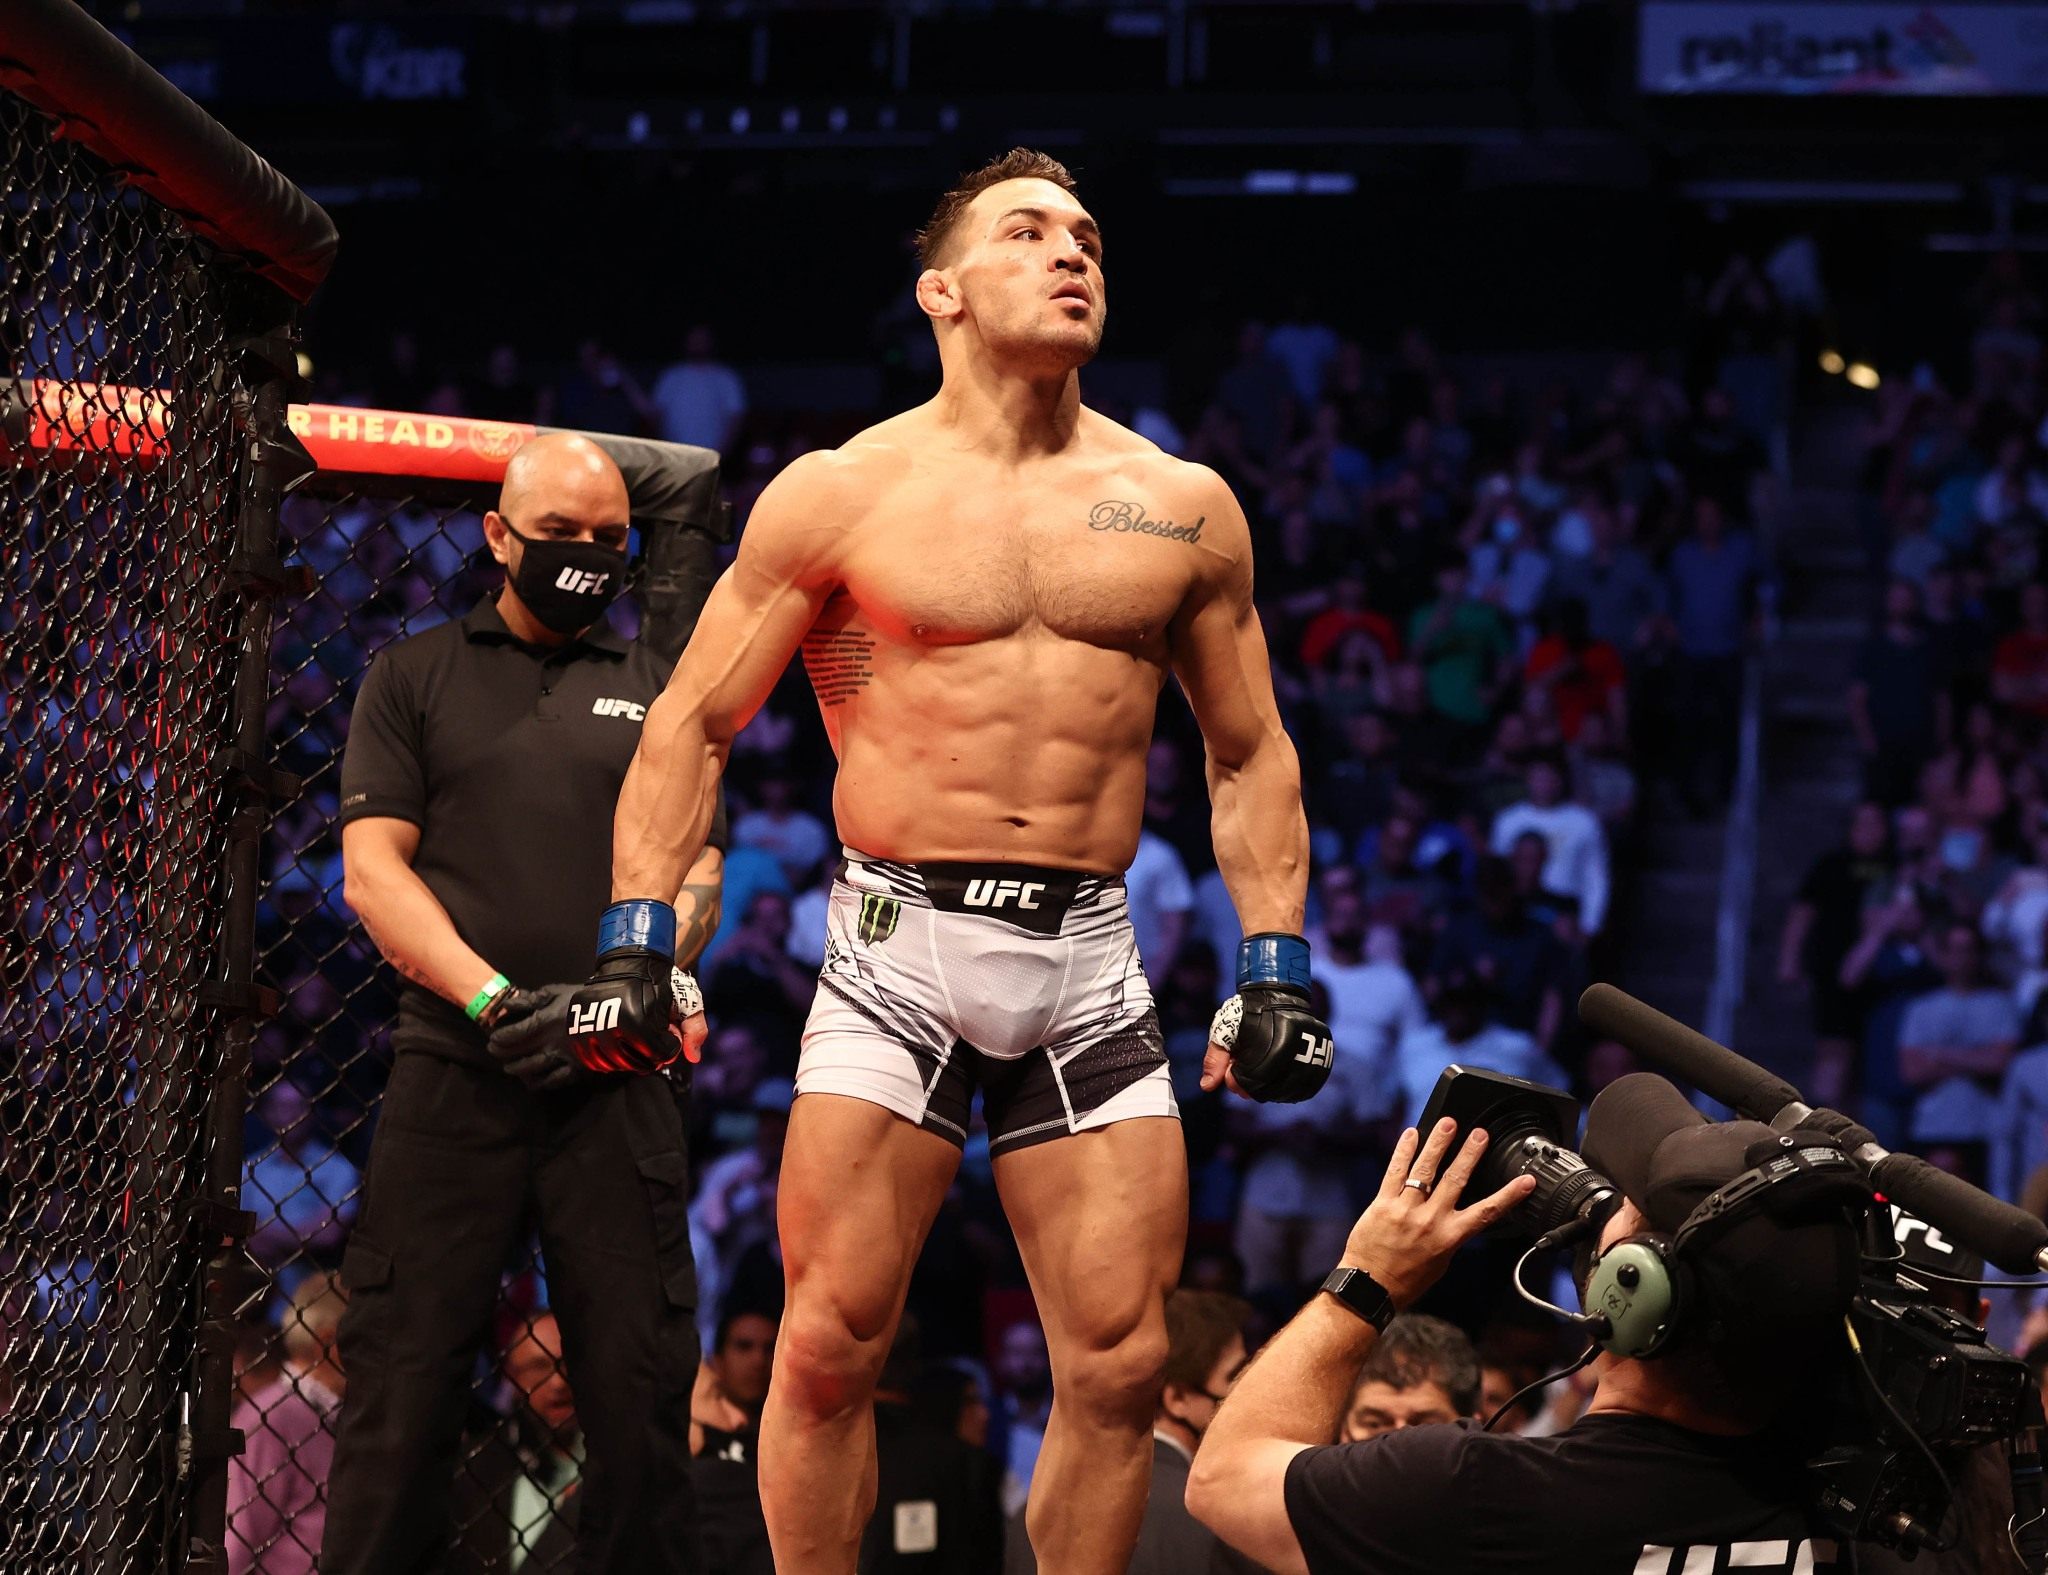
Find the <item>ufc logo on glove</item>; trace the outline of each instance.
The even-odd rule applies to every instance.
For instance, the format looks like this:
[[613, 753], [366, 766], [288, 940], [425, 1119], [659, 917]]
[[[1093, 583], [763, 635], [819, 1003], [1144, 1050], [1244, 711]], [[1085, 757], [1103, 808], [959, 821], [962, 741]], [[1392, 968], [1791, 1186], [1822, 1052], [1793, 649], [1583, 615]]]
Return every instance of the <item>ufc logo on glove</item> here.
[[1312, 1067], [1331, 1067], [1333, 1063], [1333, 1039], [1329, 1036], [1318, 1036], [1305, 1030], [1300, 1034], [1305, 1046], [1295, 1057], [1297, 1061]]
[[590, 1035], [615, 1030], [620, 1022], [621, 1002], [617, 996], [592, 1001], [572, 1003], [569, 1009], [569, 1030], [572, 1035]]

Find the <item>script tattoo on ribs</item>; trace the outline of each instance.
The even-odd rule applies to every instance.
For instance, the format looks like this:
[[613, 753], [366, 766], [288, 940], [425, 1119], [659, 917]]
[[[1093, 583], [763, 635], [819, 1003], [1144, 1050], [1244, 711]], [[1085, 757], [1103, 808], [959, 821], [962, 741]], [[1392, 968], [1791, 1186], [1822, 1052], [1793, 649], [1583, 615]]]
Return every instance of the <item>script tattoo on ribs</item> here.
[[829, 630], [814, 630], [804, 639], [803, 650], [805, 666], [820, 704], [829, 708], [841, 704], [869, 686], [873, 678], [872, 656], [876, 643], [874, 636], [859, 630], [842, 628]]
[[1097, 502], [1089, 512], [1087, 523], [1092, 530], [1144, 534], [1190, 543], [1198, 543], [1206, 516], [1200, 516], [1191, 523], [1184, 524], [1149, 517], [1141, 503], [1110, 499]]

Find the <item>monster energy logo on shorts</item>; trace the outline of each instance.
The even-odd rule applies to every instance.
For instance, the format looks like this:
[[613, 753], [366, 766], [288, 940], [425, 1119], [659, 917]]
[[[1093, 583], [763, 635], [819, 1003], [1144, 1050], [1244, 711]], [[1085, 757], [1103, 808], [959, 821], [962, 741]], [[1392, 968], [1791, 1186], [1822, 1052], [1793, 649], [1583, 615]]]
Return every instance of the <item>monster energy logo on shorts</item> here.
[[861, 894], [857, 932], [861, 942], [868, 945], [877, 945], [887, 940], [897, 928], [901, 912], [901, 902], [893, 897], [871, 894]]

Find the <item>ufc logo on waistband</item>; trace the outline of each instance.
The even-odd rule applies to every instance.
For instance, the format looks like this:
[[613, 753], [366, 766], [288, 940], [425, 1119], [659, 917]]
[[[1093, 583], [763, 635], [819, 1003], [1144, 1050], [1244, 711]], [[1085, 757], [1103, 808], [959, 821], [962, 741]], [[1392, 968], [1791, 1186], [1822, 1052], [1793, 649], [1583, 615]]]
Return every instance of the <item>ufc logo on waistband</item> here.
[[1040, 906], [1035, 895], [1046, 890], [1045, 884], [1007, 879], [1001, 880], [977, 879], [968, 881], [963, 899], [966, 906], [1000, 908], [1011, 902], [1020, 910], [1035, 910]]
[[595, 594], [602, 590], [611, 576], [611, 571], [589, 571], [565, 568], [558, 574], [555, 587], [574, 594]]
[[621, 1011], [621, 1000], [616, 996], [590, 1002], [571, 1003], [569, 1010], [569, 1030], [572, 1035], [590, 1035], [611, 1031], [618, 1027]]
[[1333, 1063], [1333, 1041], [1331, 1037], [1319, 1037], [1303, 1029], [1301, 1035], [1305, 1047], [1294, 1057], [1297, 1061], [1312, 1067], [1330, 1067]]
[[592, 709], [593, 714], [599, 716], [622, 717], [637, 721], [644, 720], [646, 709], [644, 705], [624, 699], [606, 697], [595, 700]]

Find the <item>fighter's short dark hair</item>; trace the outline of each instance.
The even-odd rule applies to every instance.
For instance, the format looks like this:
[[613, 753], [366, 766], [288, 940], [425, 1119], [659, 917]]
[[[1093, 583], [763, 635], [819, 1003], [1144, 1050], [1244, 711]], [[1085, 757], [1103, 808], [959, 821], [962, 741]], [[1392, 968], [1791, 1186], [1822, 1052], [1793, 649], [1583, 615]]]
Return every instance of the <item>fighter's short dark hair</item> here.
[[1380, 1381], [1400, 1391], [1432, 1382], [1442, 1389], [1461, 1418], [1476, 1415], [1480, 1403], [1482, 1374], [1479, 1358], [1471, 1339], [1455, 1325], [1430, 1315], [1404, 1314], [1392, 1320], [1371, 1349], [1353, 1385]]
[[1037, 150], [1015, 146], [1001, 157], [973, 171], [964, 173], [955, 185], [940, 198], [927, 224], [917, 233], [916, 242], [921, 266], [928, 268], [941, 266], [941, 258], [963, 211], [983, 191], [1000, 182], [1026, 177], [1045, 180], [1072, 194], [1077, 187], [1073, 177], [1062, 163]]

